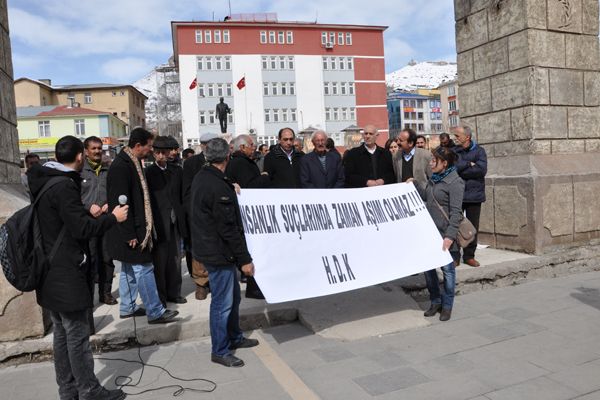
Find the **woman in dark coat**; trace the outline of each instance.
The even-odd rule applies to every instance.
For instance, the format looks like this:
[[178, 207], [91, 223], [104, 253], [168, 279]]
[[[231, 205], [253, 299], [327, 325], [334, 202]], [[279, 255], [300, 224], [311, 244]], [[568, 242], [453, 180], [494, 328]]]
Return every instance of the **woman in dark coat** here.
[[[464, 191], [464, 182], [459, 176], [454, 165], [457, 156], [451, 149], [444, 147], [438, 147], [432, 151], [432, 157], [430, 163], [432, 174], [424, 191], [421, 195], [426, 204], [427, 208], [443, 239], [443, 251], [452, 251], [457, 249], [456, 237], [459, 225], [463, 217], [462, 212], [462, 203]], [[446, 321], [450, 319], [453, 305], [455, 288], [455, 266], [453, 261], [441, 267], [444, 279], [444, 289], [441, 293], [436, 269], [425, 272], [427, 287], [430, 294], [431, 306], [423, 315], [430, 317], [440, 312], [440, 321]]]

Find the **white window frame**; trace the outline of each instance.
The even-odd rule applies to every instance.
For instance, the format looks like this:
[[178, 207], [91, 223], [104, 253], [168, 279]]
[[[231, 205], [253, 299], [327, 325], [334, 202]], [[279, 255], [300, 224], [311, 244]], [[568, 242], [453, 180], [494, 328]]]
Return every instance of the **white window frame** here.
[[350, 110], [350, 120], [355, 121], [356, 121], [356, 109], [353, 107], [351, 107]]
[[322, 57], [322, 66], [323, 70], [328, 70], [329, 64], [328, 58], [326, 57]]
[[260, 39], [259, 39], [261, 44], [266, 44], [267, 42], [267, 31], [260, 31]]
[[335, 107], [333, 109], [333, 120], [335, 121], [339, 121], [339, 108]]
[[223, 30], [223, 43], [227, 43], [226, 44], [230, 43], [230, 31], [228, 30]]
[[347, 95], [347, 82], [341, 82], [340, 85], [340, 95]]
[[353, 82], [349, 82], [348, 93], [350, 95], [355, 95], [355, 83]]
[[347, 61], [347, 69], [349, 70], [353, 70], [354, 68], [353, 58], [352, 57], [348, 57], [346, 61]]
[[271, 121], [271, 110], [269, 109], [265, 109], [264, 112], [264, 119], [266, 123], [270, 123]]
[[331, 121], [331, 108], [326, 108], [325, 111], [325, 117], [326, 121]]
[[211, 84], [207, 84], [208, 89], [207, 93], [207, 97], [214, 97], [214, 84], [210, 83]]
[[334, 46], [336, 42], [336, 39], [335, 32], [329, 32], [329, 42], [331, 42]]
[[281, 56], [280, 55], [278, 59], [279, 63], [279, 69], [281, 70], [285, 70], [286, 68], [286, 61], [285, 57]]
[[346, 42], [345, 40], [346, 45], [351, 45], [353, 44], [352, 39], [352, 33], [348, 32], [346, 34]]
[[273, 122], [275, 123], [279, 122], [280, 118], [280, 110], [278, 109], [273, 109]]
[[214, 33], [214, 43], [220, 44], [221, 42], [221, 31], [219, 30], [215, 30]]
[[338, 86], [338, 82], [332, 82], [332, 89], [331, 94], [334, 95], [338, 95], [339, 93]]
[[206, 93], [206, 84], [201, 84], [199, 85], [198, 86], [198, 93], [199, 97], [205, 97]]
[[269, 44], [275, 44], [276, 42], [276, 32], [274, 31], [269, 31]]
[[288, 84], [284, 82], [282, 82], [281, 85], [281, 95], [283, 96], [287, 96], [288, 92], [287, 88]]
[[205, 43], [209, 44], [212, 43], [212, 31], [210, 30], [205, 30], [205, 34], [204, 39]]
[[220, 57], [215, 57], [215, 70], [219, 71], [222, 70], [222, 58]]
[[321, 44], [324, 45], [327, 43], [327, 36], [328, 38], [327, 32], [322, 32], [321, 35]]
[[204, 111], [200, 111], [199, 114], [199, 121], [200, 125], [206, 125], [206, 112]]
[[48, 120], [44, 120], [42, 121], [38, 121], [38, 133], [39, 137], [51, 137], [51, 128], [50, 121]]
[[234, 115], [235, 114], [231, 113], [227, 115], [228, 123], [229, 124], [234, 124]]
[[278, 31], [277, 34], [277, 43], [280, 44], [285, 44], [285, 32], [283, 31]]
[[212, 70], [213, 68], [212, 69], [213, 62], [212, 57], [206, 57], [205, 60], [205, 69], [208, 70]]
[[289, 117], [288, 114], [288, 110], [287, 108], [283, 108], [281, 111], [281, 121], [284, 122], [288, 122]]
[[271, 56], [270, 59], [270, 69], [272, 70], [276, 70], [277, 68], [277, 57], [273, 56]]
[[296, 108], [292, 108], [291, 110], [290, 108], [290, 119], [292, 122], [296, 122], [297, 120], [296, 112]]
[[278, 83], [273, 82], [272, 84], [271, 82], [271, 95], [274, 96], [278, 96], [279, 94], [278, 87]]
[[225, 57], [224, 58], [224, 62], [225, 70], [230, 70], [231, 68], [231, 57], [227, 56]]
[[93, 100], [92, 99], [92, 93], [90, 92], [86, 92], [88, 93], [84, 93], [84, 103], [87, 104], [91, 104]]
[[294, 96], [295, 96], [295, 84], [294, 82], [290, 82], [289, 85], [289, 95]]
[[204, 57], [198, 57], [197, 60], [197, 69], [199, 70], [203, 70], [204, 65], [203, 58]]
[[338, 61], [338, 68], [341, 70], [345, 70], [346, 65], [343, 58], [339, 58]]
[[215, 97], [224, 97], [224, 88], [223, 84], [217, 84], [217, 96]]
[[262, 63], [262, 69], [264, 70], [268, 70], [269, 62], [267, 57], [265, 56], [264, 55], [261, 59]]
[[203, 42], [203, 31], [204, 30], [199, 29], [195, 30], [195, 43], [200, 44], [204, 43]]
[[217, 123], [216, 122], [215, 110], [210, 110], [208, 114], [208, 121], [209, 125], [213, 125]]
[[269, 96], [270, 94], [270, 90], [269, 83], [265, 83], [267, 82], [263, 83], [263, 96]]
[[294, 58], [293, 56], [289, 56], [287, 60], [288, 69], [290, 70], [294, 70], [295, 66], [294, 67], [295, 61], [294, 63]]
[[85, 120], [83, 119], [75, 119], [74, 121], [75, 135], [78, 136], [84, 136], [86, 135], [85, 130]]
[[232, 95], [232, 85], [231, 83], [227, 83], [226, 86], [226, 95], [227, 97], [231, 97]]
[[337, 37], [337, 44], [340, 45], [344, 45], [344, 33], [342, 32], [338, 32]]
[[326, 96], [330, 95], [330, 86], [329, 88], [330, 83], [328, 82], [324, 82], [324, 95]]
[[293, 44], [293, 31], [287, 31], [286, 34], [286, 43], [289, 44]]

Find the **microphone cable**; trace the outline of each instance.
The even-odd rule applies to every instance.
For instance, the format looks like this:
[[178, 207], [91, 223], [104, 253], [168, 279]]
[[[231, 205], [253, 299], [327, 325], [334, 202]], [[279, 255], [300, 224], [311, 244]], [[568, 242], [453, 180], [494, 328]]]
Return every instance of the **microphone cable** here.
[[[203, 378], [181, 378], [174, 375], [165, 367], [147, 363], [143, 359], [141, 353], [141, 344], [138, 339], [136, 317], [134, 314], [135, 302], [132, 296], [129, 280], [127, 279], [128, 290], [131, 302], [131, 310], [134, 327], [134, 339], [137, 346], [137, 355], [139, 360], [129, 360], [120, 358], [98, 357], [93, 358], [97, 360], [108, 361], [118, 361], [128, 363], [137, 364], [142, 366], [141, 372], [137, 382], [133, 383], [133, 377], [120, 375], [114, 378], [114, 383], [121, 391], [124, 387], [131, 388], [137, 388], [140, 384], [146, 367], [155, 368], [166, 373], [168, 376], [177, 381], [184, 382], [202, 382], [211, 385], [206, 389], [201, 389], [183, 386], [183, 384], [173, 384], [160, 386], [148, 389], [135, 393], [125, 393], [129, 396], [135, 396], [144, 394], [150, 392], [168, 389], [177, 389], [171, 395], [175, 397], [183, 395], [186, 391], [200, 393], [210, 393], [216, 390], [217, 384], [211, 380]], [[123, 273], [123, 263], [121, 263], [121, 273]], [[133, 273], [133, 266], [131, 268]]]

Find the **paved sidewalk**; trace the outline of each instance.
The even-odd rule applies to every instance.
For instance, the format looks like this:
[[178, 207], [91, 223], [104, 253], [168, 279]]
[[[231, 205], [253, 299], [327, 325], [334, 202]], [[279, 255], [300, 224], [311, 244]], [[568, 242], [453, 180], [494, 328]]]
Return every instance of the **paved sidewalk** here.
[[[246, 366], [239, 369], [228, 369], [209, 362], [210, 344], [207, 339], [141, 348], [143, 359], [168, 368], [171, 373], [185, 378], [200, 377], [213, 380], [219, 385], [212, 394], [184, 393], [182, 399], [312, 399], [445, 399], [497, 400], [508, 399], [572, 399], [585, 400], [600, 399], [600, 272], [591, 272], [468, 294], [457, 297], [452, 320], [444, 323], [434, 318], [429, 319], [431, 325], [398, 333], [351, 341], [345, 341], [316, 335], [297, 323], [255, 331], [251, 334], [263, 340], [259, 348], [238, 350], [238, 355], [245, 360]], [[0, 369], [0, 385], [3, 399], [10, 400], [57, 398], [52, 363], [44, 362]], [[141, 371], [138, 366], [115, 361], [96, 361], [97, 375], [111, 388], [116, 375], [131, 375], [136, 381]], [[146, 368], [139, 390], [175, 383], [164, 372]], [[142, 400], [171, 398], [172, 389], [158, 391], [134, 397]], [[136, 359], [136, 349], [102, 355], [106, 357]], [[200, 389], [208, 385], [189, 384]], [[133, 393], [139, 389], [125, 389]]]

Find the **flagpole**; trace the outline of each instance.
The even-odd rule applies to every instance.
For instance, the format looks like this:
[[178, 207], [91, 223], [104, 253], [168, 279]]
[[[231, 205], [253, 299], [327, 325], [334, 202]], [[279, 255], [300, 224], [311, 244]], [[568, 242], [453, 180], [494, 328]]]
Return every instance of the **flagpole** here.
[[246, 135], [249, 131], [248, 118], [247, 99], [247, 89], [245, 79], [245, 73], [243, 77], [244, 81], [244, 90], [245, 104], [246, 122]]

